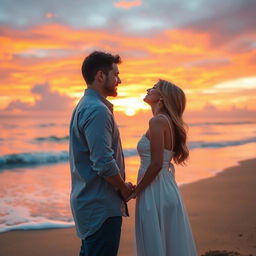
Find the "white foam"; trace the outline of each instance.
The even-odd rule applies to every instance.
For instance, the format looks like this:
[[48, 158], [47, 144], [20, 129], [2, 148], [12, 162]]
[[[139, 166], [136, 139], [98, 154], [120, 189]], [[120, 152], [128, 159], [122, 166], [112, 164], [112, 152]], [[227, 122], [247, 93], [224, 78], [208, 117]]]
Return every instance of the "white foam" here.
[[15, 230], [33, 230], [46, 229], [65, 228], [71, 227], [75, 226], [74, 222], [69, 223], [65, 222], [58, 221], [48, 221], [42, 222], [40, 223], [31, 221], [30, 223], [24, 224], [25, 223], [13, 225], [10, 226], [6, 225], [0, 226], [0, 233]]
[[8, 197], [4, 198], [0, 198], [0, 233], [13, 230], [33, 230], [38, 229], [61, 228], [74, 227], [74, 222], [72, 217], [66, 216], [53, 217], [52, 215], [51, 219], [44, 216], [32, 216], [29, 207], [22, 205], [16, 205], [12, 204], [18, 199], [14, 197]]

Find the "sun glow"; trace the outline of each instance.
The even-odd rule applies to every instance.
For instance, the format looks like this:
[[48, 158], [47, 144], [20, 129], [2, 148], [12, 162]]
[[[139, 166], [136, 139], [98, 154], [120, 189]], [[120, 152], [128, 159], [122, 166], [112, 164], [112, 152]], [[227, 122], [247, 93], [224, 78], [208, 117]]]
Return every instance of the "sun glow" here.
[[145, 95], [138, 97], [125, 98], [121, 99], [115, 99], [109, 100], [114, 104], [116, 112], [117, 111], [121, 111], [123, 112], [128, 116], [134, 116], [138, 111], [143, 110], [147, 110], [151, 108], [142, 100], [144, 96]]
[[[207, 103], [211, 103], [221, 109], [227, 109], [233, 107], [255, 109], [255, 102], [256, 98], [255, 58], [251, 57], [256, 53], [254, 48], [249, 52], [240, 52], [228, 51], [211, 43], [211, 33], [197, 31], [186, 29], [168, 29], [152, 36], [123, 34], [119, 32], [110, 34], [103, 30], [83, 29], [73, 29], [67, 26], [58, 24], [44, 24], [23, 30], [2, 27], [1, 34], [2, 49], [0, 56], [3, 60], [1, 64], [2, 72], [0, 90], [1, 99], [0, 104], [0, 110], [10, 109], [9, 104], [19, 107], [16, 101], [19, 99], [24, 106], [23, 102], [36, 102], [37, 95], [31, 91], [36, 84], [49, 82], [50, 90], [67, 96], [75, 104], [81, 97], [86, 86], [81, 75], [81, 64], [85, 56], [93, 50], [97, 49], [120, 54], [123, 61], [119, 68], [122, 82], [118, 90], [118, 97], [111, 99], [116, 111], [120, 111], [129, 116], [135, 115], [139, 110], [148, 110], [149, 106], [142, 101], [147, 89], [153, 86], [159, 78], [169, 80], [181, 87], [186, 93], [189, 110], [202, 110]], [[196, 43], [190, 38], [197, 38]]]

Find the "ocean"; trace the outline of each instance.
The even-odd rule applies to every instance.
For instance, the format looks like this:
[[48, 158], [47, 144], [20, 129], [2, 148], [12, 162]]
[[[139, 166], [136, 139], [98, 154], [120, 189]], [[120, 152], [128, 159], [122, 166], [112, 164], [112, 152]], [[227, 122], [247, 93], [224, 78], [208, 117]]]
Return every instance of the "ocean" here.
[[[12, 230], [21, 230], [55, 228], [61, 228], [74, 226], [69, 204], [70, 184], [70, 173], [68, 159], [68, 141], [69, 117], [48, 117], [39, 116], [35, 117], [1, 117], [0, 126], [1, 133], [0, 138], [0, 233]], [[240, 161], [255, 157], [256, 149], [256, 120], [240, 120], [228, 119], [220, 120], [187, 118], [189, 128], [188, 137], [188, 143], [190, 150], [190, 156], [187, 166], [176, 166], [176, 179], [179, 186], [214, 176], [228, 167], [236, 165]], [[139, 164], [136, 146], [140, 136], [146, 132], [148, 120], [150, 112], [132, 117], [116, 114], [116, 118], [120, 129], [126, 165], [127, 180], [135, 183]]]

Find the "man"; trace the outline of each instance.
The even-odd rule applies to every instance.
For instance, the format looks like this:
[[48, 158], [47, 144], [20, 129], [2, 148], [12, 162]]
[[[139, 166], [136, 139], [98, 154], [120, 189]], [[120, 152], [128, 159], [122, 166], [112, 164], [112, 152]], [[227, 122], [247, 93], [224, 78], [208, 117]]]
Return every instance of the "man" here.
[[74, 110], [71, 121], [70, 128], [70, 163], [72, 183], [71, 200], [71, 207], [77, 231], [77, 234], [82, 241], [80, 256], [116, 256], [118, 251], [122, 220], [122, 216], [128, 216], [128, 212], [125, 200], [132, 194], [132, 185], [129, 183], [125, 183], [124, 159], [118, 129], [113, 116], [113, 106], [106, 98], [109, 96], [117, 96], [117, 87], [121, 82], [117, 65], [121, 63], [120, 56], [96, 51], [87, 56], [84, 61], [82, 67], [82, 73], [88, 88]]

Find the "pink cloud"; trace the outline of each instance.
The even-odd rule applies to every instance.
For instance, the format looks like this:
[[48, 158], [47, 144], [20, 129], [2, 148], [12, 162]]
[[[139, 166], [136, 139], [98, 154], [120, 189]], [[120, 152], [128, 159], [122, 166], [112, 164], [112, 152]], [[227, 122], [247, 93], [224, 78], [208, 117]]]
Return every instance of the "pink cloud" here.
[[127, 1], [123, 0], [125, 1], [120, 1], [116, 3], [114, 3], [114, 6], [118, 8], [127, 8], [125, 9], [131, 8], [137, 6], [141, 6], [142, 4], [143, 3], [139, 0], [129, 1]]
[[35, 84], [31, 89], [31, 93], [35, 95], [35, 100], [34, 104], [23, 101], [18, 99], [18, 100], [11, 101], [9, 104], [3, 111], [12, 111], [16, 110], [23, 111], [58, 111], [65, 111], [69, 110], [73, 107], [73, 103], [72, 99], [68, 96], [67, 95], [63, 95], [56, 91], [52, 91], [49, 83], [45, 83], [39, 84]]

